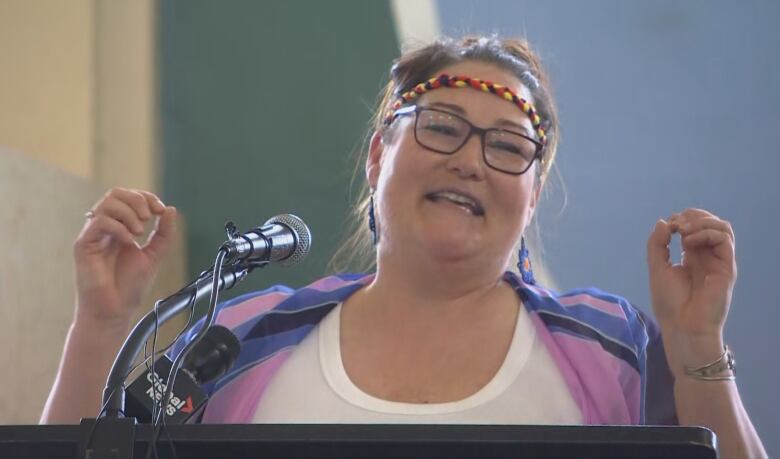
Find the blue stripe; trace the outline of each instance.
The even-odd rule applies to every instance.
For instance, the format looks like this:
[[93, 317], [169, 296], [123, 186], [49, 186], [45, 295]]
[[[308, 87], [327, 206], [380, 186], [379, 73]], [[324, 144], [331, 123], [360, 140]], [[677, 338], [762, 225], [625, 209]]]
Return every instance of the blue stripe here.
[[264, 290], [252, 292], [240, 295], [220, 304], [218, 307], [218, 311], [231, 308], [239, 305], [256, 297], [277, 293], [282, 293], [288, 295], [293, 295], [296, 291], [284, 285], [276, 285]]
[[333, 301], [340, 302], [347, 298], [349, 295], [363, 286], [361, 283], [353, 282], [331, 291], [323, 291], [312, 288], [302, 288], [273, 308], [273, 312], [288, 311], [295, 311], [304, 308], [309, 307], [314, 304], [329, 302]]
[[624, 344], [610, 339], [591, 326], [564, 316], [549, 313], [545, 311], [538, 311], [537, 313], [551, 331], [563, 332], [570, 335], [583, 339], [588, 339], [599, 343], [604, 350], [613, 356], [625, 362], [634, 368], [638, 373], [640, 370], [640, 363], [635, 349]]
[[527, 307], [536, 312], [546, 312], [561, 316], [570, 317], [580, 322], [589, 324], [590, 327], [596, 329], [602, 335], [613, 341], [617, 341], [626, 347], [632, 349], [636, 352], [636, 342], [631, 333], [627, 328], [625, 320], [599, 310], [585, 304], [564, 306], [557, 302], [554, 297], [542, 297], [526, 287], [518, 286], [518, 290], [525, 301]]
[[242, 349], [234, 365], [226, 375], [219, 379], [218, 383], [214, 389], [218, 390], [220, 388], [245, 372], [256, 366], [286, 347], [297, 346], [309, 333], [313, 329], [315, 325], [306, 325], [295, 329], [261, 338], [246, 341], [242, 342]]

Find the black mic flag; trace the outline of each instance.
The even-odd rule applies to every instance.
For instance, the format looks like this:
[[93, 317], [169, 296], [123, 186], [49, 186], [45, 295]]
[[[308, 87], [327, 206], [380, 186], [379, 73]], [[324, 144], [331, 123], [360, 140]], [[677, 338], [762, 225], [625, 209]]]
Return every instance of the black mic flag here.
[[[185, 359], [183, 367], [176, 373], [173, 389], [167, 402], [163, 405], [166, 423], [173, 424], [182, 424], [197, 413], [208, 399], [201, 385], [213, 380], [226, 373], [235, 361], [240, 349], [239, 340], [226, 328], [218, 325], [210, 328], [202, 340], [196, 345]], [[170, 371], [172, 363], [168, 356], [162, 356], [154, 362], [154, 367], [144, 372], [130, 384], [126, 391], [126, 416], [136, 418], [140, 423], [152, 423], [152, 407], [155, 401], [159, 402], [165, 392], [167, 383], [166, 379]]]

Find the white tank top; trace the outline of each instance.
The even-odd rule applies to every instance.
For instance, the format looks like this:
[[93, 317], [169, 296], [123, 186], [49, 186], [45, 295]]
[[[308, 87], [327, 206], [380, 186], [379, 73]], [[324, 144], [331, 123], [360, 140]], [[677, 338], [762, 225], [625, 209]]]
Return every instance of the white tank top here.
[[511, 344], [503, 363], [492, 379], [478, 391], [462, 400], [444, 403], [420, 404], [389, 401], [377, 398], [366, 393], [352, 383], [343, 366], [340, 347], [340, 321], [341, 305], [337, 305], [302, 341], [271, 381], [257, 406], [254, 417], [254, 423], [421, 423], [466, 424], [547, 424], [570, 425], [582, 424], [582, 416], [556, 365], [542, 342], [537, 339], [535, 330], [526, 310], [521, 307]]

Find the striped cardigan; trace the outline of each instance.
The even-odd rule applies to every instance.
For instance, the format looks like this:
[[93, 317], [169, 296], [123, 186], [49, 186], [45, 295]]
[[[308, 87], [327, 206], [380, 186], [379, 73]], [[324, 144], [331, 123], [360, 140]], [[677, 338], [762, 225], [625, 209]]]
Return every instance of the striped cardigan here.
[[[564, 379], [587, 424], [676, 424], [676, 419], [672, 391], [672, 379], [666, 362], [658, 329], [653, 321], [622, 298], [593, 289], [576, 290], [561, 294], [523, 283], [514, 273], [508, 272], [503, 277], [517, 292], [530, 315], [538, 336], [546, 346]], [[214, 383], [203, 386], [211, 398], [200, 420], [205, 423], [251, 423], [258, 403], [273, 376], [307, 334], [337, 305], [373, 279], [373, 275], [344, 274], [325, 278], [299, 290], [278, 286], [238, 297], [219, 306], [216, 322], [233, 330], [241, 342], [241, 351], [235, 364], [228, 373]], [[187, 333], [172, 350], [174, 356], [199, 328], [200, 324]]]

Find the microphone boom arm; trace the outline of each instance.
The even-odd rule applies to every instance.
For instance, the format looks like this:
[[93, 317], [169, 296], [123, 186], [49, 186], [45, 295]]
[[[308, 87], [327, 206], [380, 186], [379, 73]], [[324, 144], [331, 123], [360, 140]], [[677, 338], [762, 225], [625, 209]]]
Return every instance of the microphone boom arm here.
[[[157, 327], [202, 298], [211, 294], [213, 287], [213, 273], [201, 277], [195, 282], [160, 302], [157, 308], [146, 314], [135, 326], [128, 336], [121, 348], [111, 368], [103, 394], [103, 402], [104, 408], [99, 417], [123, 417], [125, 405], [125, 392], [123, 386], [137, 356], [143, 349], [144, 345]], [[243, 280], [254, 266], [242, 264], [224, 268], [220, 276], [219, 285], [219, 291], [230, 289]]]

